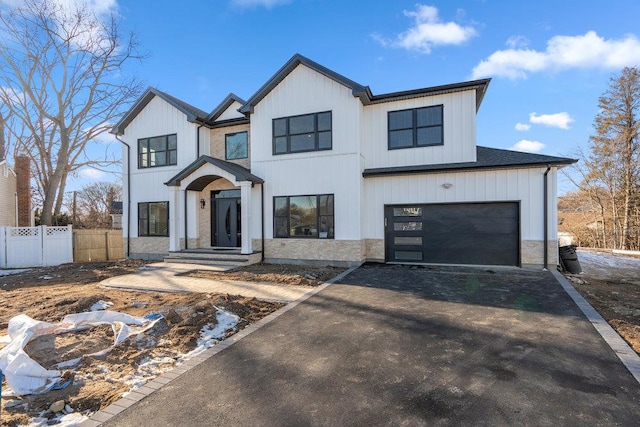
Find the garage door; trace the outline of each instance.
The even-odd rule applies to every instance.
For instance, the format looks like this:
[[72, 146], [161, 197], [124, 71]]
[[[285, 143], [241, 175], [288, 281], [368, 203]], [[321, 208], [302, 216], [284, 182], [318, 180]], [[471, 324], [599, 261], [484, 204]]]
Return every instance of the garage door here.
[[519, 204], [512, 202], [502, 203], [475, 203], [400, 205], [385, 207], [385, 254], [387, 262], [405, 262], [486, 265], [505, 265], [516, 266], [520, 264], [519, 247]]

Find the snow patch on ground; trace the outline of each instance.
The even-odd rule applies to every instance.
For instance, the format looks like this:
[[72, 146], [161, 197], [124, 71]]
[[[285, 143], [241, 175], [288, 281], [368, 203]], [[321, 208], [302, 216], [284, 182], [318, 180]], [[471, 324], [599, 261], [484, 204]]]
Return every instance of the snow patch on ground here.
[[1, 270], [0, 268], [0, 277], [5, 276], [16, 274], [29, 271], [29, 269], [17, 269]]
[[640, 274], [640, 258], [636, 258], [632, 257], [601, 252], [582, 251], [578, 250], [578, 259], [583, 269], [584, 274], [591, 277], [603, 280], [612, 277], [612, 269], [618, 275], [632, 279], [637, 279]]
[[102, 301], [104, 300], [99, 300], [90, 307], [89, 311], [96, 311], [105, 310], [114, 305], [112, 302]]

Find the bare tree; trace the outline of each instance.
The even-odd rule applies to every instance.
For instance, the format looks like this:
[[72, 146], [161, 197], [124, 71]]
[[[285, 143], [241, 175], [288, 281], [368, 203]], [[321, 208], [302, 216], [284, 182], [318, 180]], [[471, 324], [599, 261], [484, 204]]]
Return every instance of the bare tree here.
[[112, 202], [121, 200], [122, 194], [122, 189], [121, 185], [109, 182], [98, 182], [93, 184], [85, 186], [82, 190], [77, 193], [76, 208], [76, 216], [77, 222], [73, 226], [81, 226], [85, 228], [111, 228], [111, 219], [110, 215], [112, 207]]
[[96, 138], [108, 131], [116, 120], [142, 92], [142, 83], [135, 77], [126, 77], [126, 63], [142, 57], [137, 52], [137, 43], [132, 33], [124, 37], [120, 34], [118, 17], [112, 13], [104, 16], [90, 9], [86, 2], [61, 2], [57, 0], [25, 0], [21, 6], [11, 7], [2, 4], [0, 0], [0, 25], [3, 29], [0, 44], [0, 100], [16, 119], [16, 127], [5, 127], [5, 133], [12, 133], [16, 144], [15, 150], [31, 156], [37, 189], [42, 198], [42, 224], [51, 224], [52, 216], [60, 213], [68, 176], [85, 167], [102, 169], [116, 161], [105, 153], [96, 158], [86, 153], [90, 143], [96, 143]]

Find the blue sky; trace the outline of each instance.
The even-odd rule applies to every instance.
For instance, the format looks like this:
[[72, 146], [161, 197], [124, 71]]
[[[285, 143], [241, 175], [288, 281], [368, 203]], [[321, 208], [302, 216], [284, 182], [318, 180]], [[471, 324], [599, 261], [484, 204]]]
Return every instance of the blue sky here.
[[[124, 0], [91, 0], [96, 7], [117, 10], [123, 20], [124, 29], [135, 31], [149, 58], [130, 68], [149, 84], [209, 112], [231, 91], [246, 100], [293, 55], [299, 53], [371, 88], [374, 94], [419, 88], [489, 77], [492, 81], [478, 115], [477, 144], [487, 146], [571, 157], [578, 147], [586, 147], [597, 110], [598, 97], [605, 91], [610, 78], [624, 67], [640, 65], [640, 45], [638, 23], [640, 4], [637, 0], [528, 1], [474, 0], [417, 2], [411, 1], [286, 0], [192, 0], [188, 2]], [[86, 172], [84, 179], [111, 179]], [[570, 189], [568, 183], [562, 182], [560, 191]]]

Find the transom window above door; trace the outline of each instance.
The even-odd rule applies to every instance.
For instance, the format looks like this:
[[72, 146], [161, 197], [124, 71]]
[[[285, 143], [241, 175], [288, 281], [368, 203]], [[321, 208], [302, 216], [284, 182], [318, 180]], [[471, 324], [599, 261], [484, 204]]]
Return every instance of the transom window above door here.
[[281, 118], [273, 119], [273, 155], [292, 153], [313, 151], [332, 150], [332, 111], [322, 112]]

